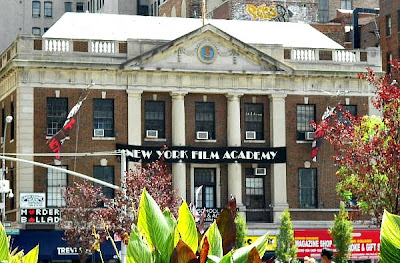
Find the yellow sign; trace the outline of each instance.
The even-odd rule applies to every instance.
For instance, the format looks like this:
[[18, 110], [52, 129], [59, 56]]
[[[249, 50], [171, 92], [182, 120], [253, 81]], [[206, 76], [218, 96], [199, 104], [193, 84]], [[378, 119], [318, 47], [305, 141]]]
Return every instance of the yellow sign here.
[[[277, 237], [278, 236], [269, 236], [267, 248], [268, 251], [274, 251], [276, 249]], [[260, 236], [247, 236], [246, 239], [246, 245], [249, 245], [256, 241], [259, 237]]]

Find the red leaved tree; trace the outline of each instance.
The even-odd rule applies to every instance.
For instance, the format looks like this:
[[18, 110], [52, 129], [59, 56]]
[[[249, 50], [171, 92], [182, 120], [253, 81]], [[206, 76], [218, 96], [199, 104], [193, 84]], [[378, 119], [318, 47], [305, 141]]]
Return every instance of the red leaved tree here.
[[359, 74], [360, 78], [365, 80], [375, 87], [376, 97], [373, 105], [382, 112], [382, 117], [372, 116], [353, 116], [339, 108], [331, 116], [317, 124], [313, 123], [317, 133], [322, 135], [333, 145], [335, 152], [334, 160], [340, 168], [336, 174], [339, 180], [336, 191], [348, 202], [359, 208], [361, 212], [371, 215], [379, 225], [385, 209], [394, 214], [400, 213], [400, 137], [400, 87], [397, 81], [400, 63], [395, 61], [392, 67], [392, 73], [379, 77], [370, 68], [366, 74]]

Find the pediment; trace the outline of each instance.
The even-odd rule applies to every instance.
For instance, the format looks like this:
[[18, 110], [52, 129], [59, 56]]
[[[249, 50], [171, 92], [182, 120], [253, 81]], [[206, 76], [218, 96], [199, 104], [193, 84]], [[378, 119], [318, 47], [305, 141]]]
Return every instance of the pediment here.
[[271, 57], [255, 48], [250, 45], [246, 44], [222, 31], [212, 25], [206, 25], [186, 35], [155, 48], [128, 61], [121, 66], [125, 69], [145, 69], [152, 70], [156, 69], [180, 71], [233, 72], [257, 72], [261, 73], [268, 72], [275, 72], [279, 71], [289, 73], [293, 71], [289, 66]]

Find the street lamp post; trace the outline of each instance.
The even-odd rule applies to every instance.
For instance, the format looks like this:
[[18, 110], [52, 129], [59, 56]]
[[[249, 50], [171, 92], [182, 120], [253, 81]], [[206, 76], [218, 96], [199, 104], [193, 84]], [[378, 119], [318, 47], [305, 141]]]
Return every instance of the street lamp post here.
[[[1, 209], [2, 207], [2, 223], [4, 226], [5, 218], [6, 203], [5, 201], [6, 193], [10, 193], [9, 182], [10, 181], [6, 180], [6, 170], [5, 159], [2, 159], [1, 176], [1, 177], [3, 188], [1, 192], [2, 200]], [[5, 123], [3, 137], [3, 142], [2, 149], [3, 147], [2, 155], [4, 158], [5, 154], [5, 145], [6, 139], [7, 125], [13, 121], [13, 117], [8, 115], [5, 119]]]

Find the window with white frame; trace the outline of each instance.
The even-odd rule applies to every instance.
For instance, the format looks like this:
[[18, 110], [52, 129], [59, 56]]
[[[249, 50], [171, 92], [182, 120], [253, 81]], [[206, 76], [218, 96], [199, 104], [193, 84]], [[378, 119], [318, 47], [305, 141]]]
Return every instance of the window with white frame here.
[[296, 139], [299, 140], [305, 140], [305, 136], [307, 132], [311, 132], [314, 130], [313, 129], [310, 124], [315, 118], [316, 113], [315, 112], [315, 105], [313, 104], [298, 104], [297, 107], [297, 134]]
[[47, 100], [47, 131], [46, 135], [51, 136], [57, 133], [63, 126], [65, 121], [68, 114], [68, 99], [66, 98], [62, 98], [49, 97]]
[[[244, 109], [245, 131], [248, 132], [255, 132], [255, 139], [258, 140], [263, 140], [264, 138], [264, 108], [262, 103], [245, 103], [244, 105]], [[244, 137], [248, 140], [247, 136]]]
[[[111, 184], [114, 184], [114, 166], [94, 166], [93, 173], [93, 177]], [[114, 189], [95, 183], [93, 184], [98, 187], [102, 187], [103, 194], [108, 198], [112, 199], [113, 197], [114, 199]]]
[[39, 27], [33, 27], [32, 30], [32, 34], [35, 36], [41, 36], [41, 28]]
[[341, 0], [340, 3], [340, 8], [343, 9], [348, 10], [352, 10], [352, 0]]
[[385, 18], [386, 23], [385, 27], [386, 25], [386, 36], [390, 36], [392, 33], [392, 24], [391, 15], [387, 15]]
[[41, 2], [39, 1], [32, 1], [32, 17], [40, 17], [41, 6]]
[[207, 132], [208, 134], [208, 139], [215, 139], [215, 107], [214, 102], [196, 102], [195, 105], [195, 128], [196, 132]]
[[329, 0], [319, 0], [318, 3], [319, 3], [318, 8], [318, 10], [319, 22], [324, 23], [330, 22], [329, 21]]
[[93, 102], [93, 128], [96, 130], [102, 130], [103, 132], [103, 136], [106, 137], [114, 137], [114, 100], [112, 99], [94, 99]]
[[50, 1], [45, 1], [44, 4], [44, 17], [49, 17], [49, 18], [53, 16], [53, 3]]
[[265, 176], [261, 176], [257, 175], [254, 174], [254, 169], [252, 168], [246, 168], [245, 170], [246, 180], [245, 178], [246, 196], [246, 207], [250, 209], [265, 208], [265, 197], [264, 180]]
[[[67, 187], [67, 174], [64, 172], [58, 170], [52, 169], [48, 169], [47, 172], [47, 206], [50, 207], [61, 207], [65, 206], [65, 201], [62, 195], [62, 191]], [[62, 168], [66, 169], [68, 167], [64, 166], [60, 166], [60, 168]]]
[[84, 3], [82, 2], [77, 2], [76, 5], [76, 12], [84, 12]]
[[317, 208], [318, 201], [317, 184], [317, 169], [313, 168], [300, 168], [299, 171], [299, 207], [302, 208]]
[[197, 208], [204, 208], [202, 207], [211, 208], [216, 208], [216, 168], [194, 168], [194, 192], [196, 193], [199, 187], [204, 186], [200, 192], [199, 196], [197, 196]]
[[157, 131], [157, 138], [165, 138], [165, 102], [163, 101], [145, 101], [145, 131]]
[[64, 2], [64, 8], [65, 12], [73, 12], [73, 3], [71, 2]]

